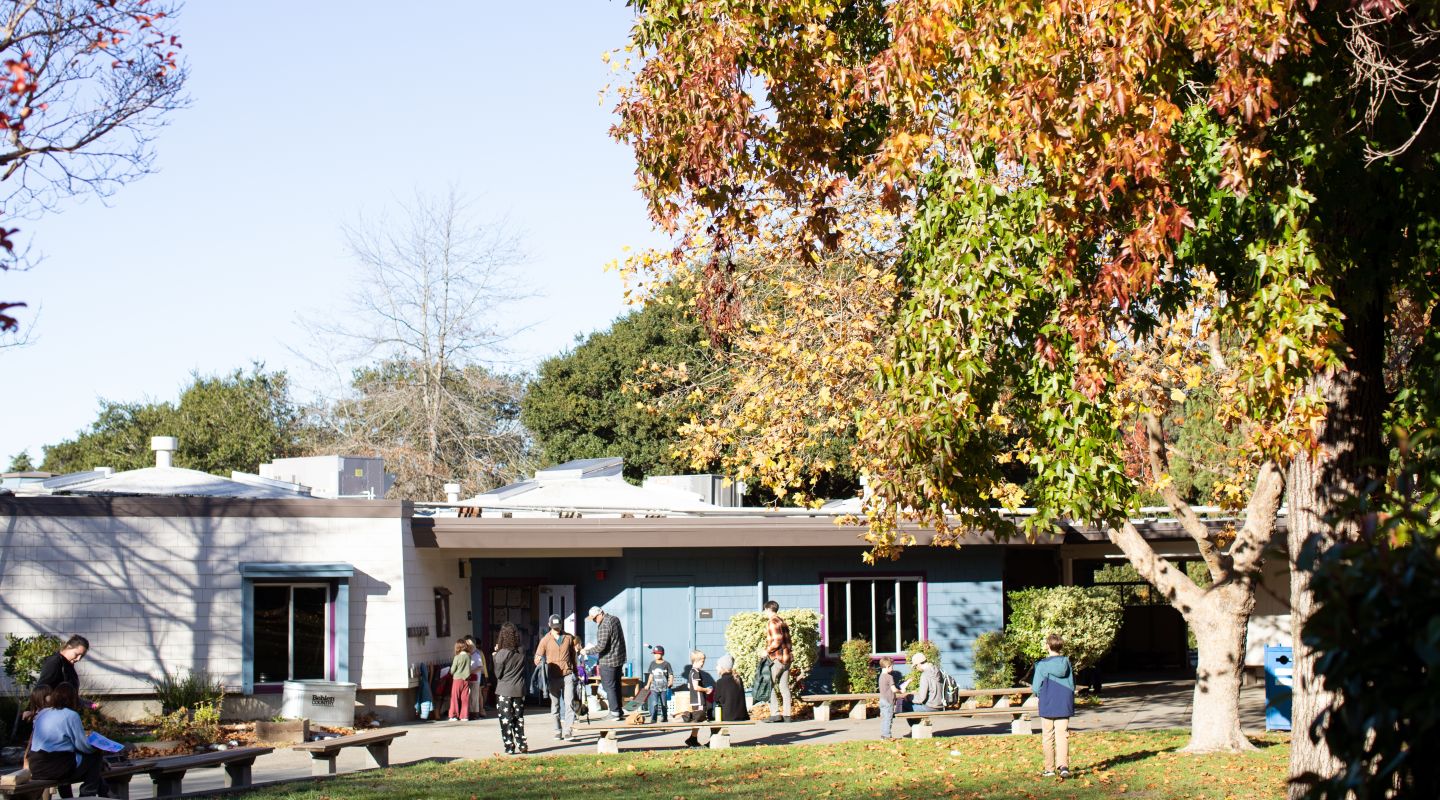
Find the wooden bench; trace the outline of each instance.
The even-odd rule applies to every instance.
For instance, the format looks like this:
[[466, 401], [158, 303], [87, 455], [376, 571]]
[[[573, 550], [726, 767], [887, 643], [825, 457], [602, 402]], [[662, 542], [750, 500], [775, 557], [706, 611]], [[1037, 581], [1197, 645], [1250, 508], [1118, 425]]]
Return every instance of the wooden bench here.
[[742, 721], [711, 721], [695, 723], [679, 722], [633, 724], [607, 724], [575, 726], [572, 731], [578, 733], [595, 732], [600, 734], [597, 744], [597, 752], [603, 754], [615, 754], [620, 753], [618, 739], [620, 733], [636, 733], [650, 731], [686, 730], [700, 728], [720, 729], [710, 737], [709, 746], [713, 749], [725, 749], [730, 747], [730, 727], [755, 724], [752, 720]]
[[[933, 724], [931, 718], [938, 716], [953, 716], [974, 718], [989, 717], [1008, 718], [1011, 722], [1011, 733], [1015, 735], [1028, 735], [1034, 732], [1031, 720], [1037, 701], [1029, 687], [1010, 687], [997, 689], [981, 689], [961, 690], [957, 695], [964, 699], [959, 709], [918, 712], [907, 712], [895, 715], [897, 719], [916, 720], [911, 733], [913, 739], [933, 738]], [[1032, 695], [1020, 705], [1012, 705], [1011, 696], [1018, 695]], [[995, 698], [994, 704], [988, 707], [979, 707], [977, 700], [985, 697]]]
[[880, 695], [876, 693], [855, 693], [851, 694], [827, 694], [805, 695], [800, 698], [802, 702], [814, 704], [814, 719], [818, 722], [829, 722], [832, 717], [831, 702], [855, 701], [849, 713], [849, 718], [853, 720], [863, 720], [867, 718], [868, 707], [867, 703], [871, 700], [879, 700]]
[[32, 779], [28, 770], [20, 769], [0, 776], [0, 798], [19, 800], [42, 800], [50, 790], [58, 787], [58, 783], [53, 781]]
[[342, 750], [351, 747], [364, 747], [368, 755], [367, 761], [371, 767], [389, 767], [389, 748], [393, 740], [407, 734], [407, 730], [385, 730], [381, 729], [296, 745], [291, 749], [309, 753], [312, 760], [312, 776], [336, 775], [337, 769], [337, 760]]
[[121, 763], [107, 768], [101, 773], [109, 785], [111, 797], [128, 800], [130, 779], [136, 774], [145, 773], [152, 779], [154, 796], [159, 798], [183, 795], [183, 779], [188, 770], [220, 767], [224, 767], [227, 775], [226, 788], [245, 788], [252, 785], [252, 767], [257, 757], [274, 751], [269, 747], [245, 747], [191, 755], [176, 756]]

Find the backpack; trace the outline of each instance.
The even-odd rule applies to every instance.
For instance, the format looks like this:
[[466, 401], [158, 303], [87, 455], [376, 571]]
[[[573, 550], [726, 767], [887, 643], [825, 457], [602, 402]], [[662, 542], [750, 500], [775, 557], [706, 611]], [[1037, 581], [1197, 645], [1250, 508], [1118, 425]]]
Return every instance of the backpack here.
[[942, 689], [942, 694], [945, 708], [952, 708], [960, 705], [960, 687], [953, 677], [952, 677], [937, 668], [937, 677]]

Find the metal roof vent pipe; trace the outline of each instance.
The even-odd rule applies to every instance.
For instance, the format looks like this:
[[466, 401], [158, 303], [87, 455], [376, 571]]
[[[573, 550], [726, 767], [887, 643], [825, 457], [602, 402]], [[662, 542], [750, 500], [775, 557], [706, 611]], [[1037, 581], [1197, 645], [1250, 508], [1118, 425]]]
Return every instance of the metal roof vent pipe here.
[[446, 483], [443, 487], [446, 498], [446, 502], [451, 503], [458, 503], [460, 500], [461, 484], [457, 483]]
[[169, 468], [173, 466], [173, 455], [178, 446], [178, 438], [171, 436], [156, 436], [151, 438], [151, 448], [156, 454], [156, 467]]

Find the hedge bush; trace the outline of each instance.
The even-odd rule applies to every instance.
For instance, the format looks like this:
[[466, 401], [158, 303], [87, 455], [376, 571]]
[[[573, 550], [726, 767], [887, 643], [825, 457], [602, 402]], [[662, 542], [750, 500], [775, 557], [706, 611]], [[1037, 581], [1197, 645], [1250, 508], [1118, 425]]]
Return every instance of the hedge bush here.
[[978, 636], [974, 644], [975, 689], [991, 689], [1008, 688], [1015, 685], [1015, 648], [1002, 631], [989, 631]]
[[[755, 652], [766, 644], [768, 633], [767, 620], [761, 612], [742, 612], [734, 615], [727, 626], [726, 635], [727, 652], [735, 658], [735, 672], [747, 687], [752, 685], [759, 658]], [[812, 609], [789, 609], [780, 612], [780, 616], [789, 625], [793, 646], [792, 676], [797, 683], [803, 681], [812, 671], [818, 656], [819, 628], [820, 615]]]
[[877, 683], [877, 671], [873, 666], [871, 658], [872, 648], [871, 642], [862, 638], [847, 640], [842, 644], [839, 663], [835, 675], [835, 693], [866, 693], [875, 691]]
[[4, 653], [4, 670], [16, 688], [28, 692], [38, 677], [44, 660], [61, 649], [63, 642], [56, 637], [45, 634], [22, 637], [6, 633], [6, 647]]
[[1050, 633], [1058, 633], [1065, 641], [1065, 651], [1077, 671], [1097, 664], [1112, 647], [1122, 622], [1123, 607], [1112, 591], [1090, 587], [1061, 586], [1020, 590], [1008, 593], [1011, 611], [1005, 634], [1018, 654], [1034, 662], [1047, 654], [1045, 640]]

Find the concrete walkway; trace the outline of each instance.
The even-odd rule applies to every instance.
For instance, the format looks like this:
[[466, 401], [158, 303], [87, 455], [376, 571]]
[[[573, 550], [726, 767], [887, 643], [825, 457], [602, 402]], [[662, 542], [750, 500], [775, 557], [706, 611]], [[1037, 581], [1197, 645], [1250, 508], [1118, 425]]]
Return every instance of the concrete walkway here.
[[[1118, 683], [1105, 686], [1102, 706], [1078, 709], [1072, 731], [1127, 730], [1186, 727], [1189, 723], [1193, 680]], [[495, 717], [472, 722], [414, 722], [402, 726], [409, 734], [394, 741], [390, 754], [392, 767], [427, 760], [452, 760], [487, 757], [503, 753]], [[879, 723], [875, 716], [861, 723], [842, 716], [825, 724], [808, 721], [740, 727], [733, 730], [733, 746], [835, 743], [879, 738]], [[536, 707], [527, 714], [526, 729], [531, 757], [555, 754], [594, 754], [596, 737], [589, 735], [577, 742], [554, 741], [550, 716]], [[312, 770], [308, 755], [284, 748], [256, 760], [253, 772], [257, 785], [308, 778]], [[954, 718], [936, 725], [937, 737], [1009, 733], [1009, 724]], [[1247, 687], [1242, 693], [1242, 712], [1247, 732], [1259, 734], [1264, 730], [1263, 687]], [[621, 749], [683, 749], [686, 731], [621, 738]], [[183, 785], [187, 795], [201, 794], [224, 787], [224, 770], [212, 769], [189, 772]], [[363, 748], [349, 748], [339, 757], [338, 768], [342, 775], [365, 768]], [[131, 783], [132, 798], [151, 798], [151, 783], [142, 774]], [[895, 735], [904, 735], [905, 724], [896, 722]]]

